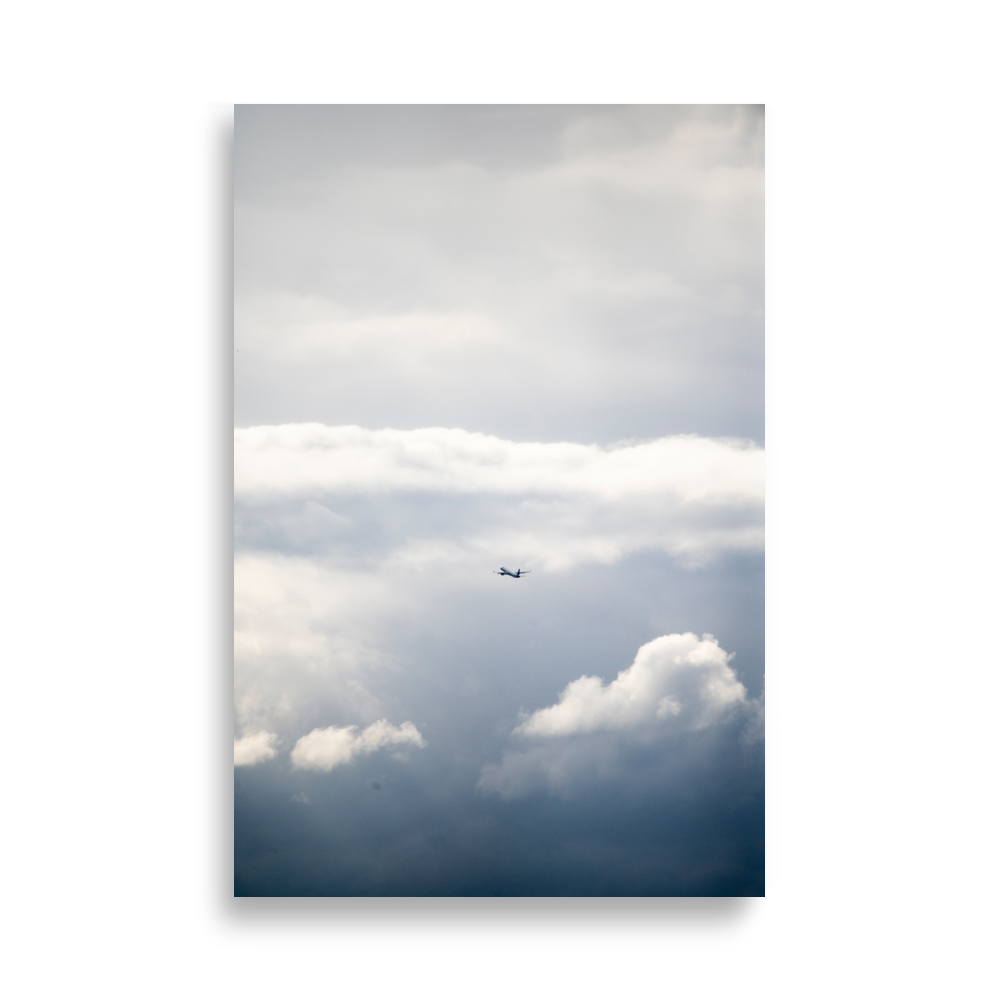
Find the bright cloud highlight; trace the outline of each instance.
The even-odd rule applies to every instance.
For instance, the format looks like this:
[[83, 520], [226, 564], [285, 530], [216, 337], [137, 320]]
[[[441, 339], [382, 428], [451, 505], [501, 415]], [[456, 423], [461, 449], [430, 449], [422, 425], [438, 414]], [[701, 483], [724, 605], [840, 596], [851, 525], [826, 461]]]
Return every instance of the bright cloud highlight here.
[[412, 722], [405, 722], [397, 728], [383, 719], [372, 724], [359, 733], [356, 726], [316, 729], [299, 739], [290, 754], [294, 768], [326, 771], [330, 771], [335, 767], [348, 763], [357, 755], [371, 753], [387, 745], [412, 745], [420, 748], [427, 744]]
[[751, 442], [680, 435], [640, 444], [608, 448], [572, 443], [520, 443], [454, 428], [428, 428], [410, 431], [368, 430], [356, 426], [328, 427], [319, 423], [243, 428], [235, 431], [236, 495], [242, 498], [280, 494], [305, 497], [330, 493], [368, 493], [411, 491], [588, 496], [601, 500], [618, 500], [632, 496], [671, 496], [683, 502], [762, 504], [764, 495], [764, 451]]
[[[391, 545], [403, 561], [519, 559], [544, 569], [562, 571], [587, 563], [612, 563], [631, 552], [657, 548], [690, 565], [701, 565], [723, 551], [755, 552], [763, 550], [764, 451], [750, 442], [685, 435], [607, 448], [573, 443], [520, 443], [458, 429], [380, 430], [307, 424], [249, 428], [235, 431], [236, 492], [242, 524], [270, 518], [271, 531], [279, 527], [292, 545], [312, 536], [319, 545], [346, 545], [360, 537], [348, 518], [334, 512], [369, 497], [396, 504], [380, 543]], [[462, 502], [463, 519], [420, 520], [429, 502], [448, 498]]]
[[558, 703], [535, 712], [515, 729], [515, 733], [527, 736], [553, 737], [604, 730], [624, 729], [660, 720], [674, 720], [688, 728], [702, 728], [714, 722], [729, 706], [746, 700], [746, 691], [729, 665], [732, 654], [726, 654], [712, 635], [706, 634], [700, 639], [692, 633], [661, 636], [640, 648], [632, 665], [607, 686], [597, 676], [583, 676], [569, 684], [560, 695]]
[[275, 744], [278, 738], [275, 734], [264, 731], [259, 731], [234, 741], [234, 766], [250, 766], [266, 760], [272, 759], [276, 754]]

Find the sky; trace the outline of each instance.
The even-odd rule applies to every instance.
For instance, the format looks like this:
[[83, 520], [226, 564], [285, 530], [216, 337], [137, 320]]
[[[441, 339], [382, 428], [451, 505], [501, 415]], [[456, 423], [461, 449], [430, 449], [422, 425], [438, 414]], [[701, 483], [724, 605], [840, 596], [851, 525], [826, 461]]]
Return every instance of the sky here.
[[[763, 893], [763, 483], [763, 110], [758, 107], [355, 107], [237, 106], [235, 130], [235, 891], [237, 895], [759, 895]], [[500, 566], [531, 571], [519, 580], [495, 575]]]

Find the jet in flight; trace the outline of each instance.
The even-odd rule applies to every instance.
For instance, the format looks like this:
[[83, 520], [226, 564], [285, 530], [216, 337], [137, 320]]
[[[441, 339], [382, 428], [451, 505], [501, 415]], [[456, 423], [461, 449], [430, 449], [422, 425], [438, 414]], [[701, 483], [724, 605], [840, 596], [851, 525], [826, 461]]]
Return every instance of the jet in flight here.
[[504, 567], [501, 567], [500, 571], [492, 571], [498, 575], [506, 575], [514, 578], [518, 578], [531, 572], [530, 570], [524, 570], [518, 569], [515, 573]]

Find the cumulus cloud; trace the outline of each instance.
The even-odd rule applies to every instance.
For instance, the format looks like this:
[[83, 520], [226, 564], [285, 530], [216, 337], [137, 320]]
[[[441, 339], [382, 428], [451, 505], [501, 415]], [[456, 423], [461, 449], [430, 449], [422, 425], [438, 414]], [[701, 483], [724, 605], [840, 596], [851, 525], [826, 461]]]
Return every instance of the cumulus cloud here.
[[725, 652], [711, 634], [699, 638], [692, 633], [664, 635], [640, 647], [633, 664], [607, 685], [597, 676], [583, 676], [569, 684], [560, 695], [558, 703], [533, 713], [514, 730], [519, 735], [549, 737], [615, 729], [626, 729], [644, 723], [668, 719], [688, 728], [701, 728], [712, 723], [731, 706], [746, 699], [746, 691], [729, 665], [732, 655]]
[[278, 738], [275, 734], [264, 731], [260, 731], [245, 736], [234, 741], [234, 766], [250, 766], [273, 758], [277, 752], [274, 745]]
[[[763, 703], [748, 699], [746, 690], [729, 665], [732, 655], [723, 650], [713, 636], [687, 633], [662, 636], [640, 647], [633, 664], [607, 685], [597, 676], [582, 676], [563, 689], [556, 704], [529, 714], [514, 730], [515, 737], [532, 739], [533, 745], [504, 752], [500, 763], [483, 766], [477, 788], [510, 800], [542, 789], [564, 794], [589, 783], [619, 779], [638, 770], [667, 766], [676, 779], [701, 756], [711, 757], [728, 738], [730, 756], [735, 742], [740, 754], [750, 752], [763, 736]], [[637, 763], [636, 748], [641, 748], [644, 764]]]
[[413, 723], [408, 721], [397, 727], [382, 719], [372, 724], [359, 733], [357, 726], [318, 728], [298, 740], [290, 755], [294, 768], [327, 771], [348, 763], [358, 754], [369, 754], [387, 745], [408, 745], [422, 747], [427, 744]]

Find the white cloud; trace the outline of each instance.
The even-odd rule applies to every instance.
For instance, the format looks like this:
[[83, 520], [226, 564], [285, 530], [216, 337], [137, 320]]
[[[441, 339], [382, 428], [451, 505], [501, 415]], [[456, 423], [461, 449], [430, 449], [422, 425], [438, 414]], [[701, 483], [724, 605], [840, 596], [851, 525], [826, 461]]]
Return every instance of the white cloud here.
[[[684, 435], [608, 448], [570, 443], [520, 443], [458, 429], [380, 430], [307, 424], [242, 429], [235, 432], [236, 491], [238, 500], [254, 510], [292, 501], [309, 505], [308, 524], [297, 530], [288, 514], [273, 517], [291, 541], [310, 532], [336, 537], [333, 514], [321, 521], [315, 497], [396, 496], [409, 507], [394, 514], [394, 531], [408, 526], [410, 537], [395, 539], [396, 558], [425, 560], [431, 550], [446, 559], [518, 558], [544, 569], [563, 570], [585, 563], [611, 563], [634, 551], [657, 548], [691, 564], [703, 563], [720, 551], [761, 551], [763, 544], [764, 450], [749, 442]], [[466, 497], [463, 521], [431, 526], [420, 523], [419, 496]]]
[[602, 730], [621, 730], [664, 720], [686, 728], [702, 728], [714, 722], [732, 705], [746, 700], [746, 690], [728, 664], [732, 656], [723, 650], [713, 636], [706, 634], [700, 639], [692, 633], [664, 635], [640, 647], [633, 664], [607, 685], [597, 676], [583, 676], [569, 684], [560, 695], [558, 703], [533, 713], [515, 729], [515, 733], [526, 736], [556, 737]]
[[640, 748], [641, 769], [653, 767], [656, 776], [650, 779], [661, 791], [671, 782], [687, 783], [720, 746], [738, 747], [739, 754], [751, 755], [763, 736], [763, 699], [748, 699], [746, 690], [729, 665], [731, 657], [712, 636], [687, 633], [661, 636], [640, 648], [632, 665], [607, 685], [598, 677], [582, 676], [565, 687], [556, 704], [532, 713], [513, 730], [523, 746], [503, 752], [500, 762], [483, 766], [477, 788], [509, 800], [542, 790], [565, 796], [600, 782], [636, 780], [634, 751]]
[[315, 423], [245, 428], [235, 430], [235, 487], [238, 498], [279, 495], [306, 497], [332, 493], [382, 493], [402, 490], [459, 493], [536, 494], [614, 501], [635, 497], [673, 497], [681, 502], [720, 505], [760, 505], [764, 496], [764, 450], [747, 441], [681, 435], [609, 448], [571, 443], [518, 443], [454, 428], [428, 428], [410, 431], [388, 429], [373, 431], [354, 426], [330, 427]]
[[335, 767], [348, 763], [358, 754], [367, 754], [387, 745], [412, 745], [420, 748], [427, 744], [412, 722], [405, 722], [397, 728], [383, 719], [372, 724], [359, 733], [356, 726], [316, 729], [299, 739], [291, 753], [294, 768], [329, 771]]
[[278, 738], [275, 734], [264, 731], [259, 731], [234, 741], [234, 766], [250, 766], [273, 758], [277, 752], [274, 745]]

